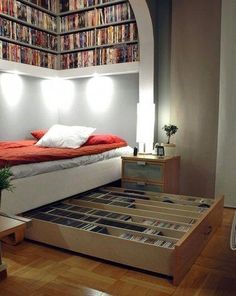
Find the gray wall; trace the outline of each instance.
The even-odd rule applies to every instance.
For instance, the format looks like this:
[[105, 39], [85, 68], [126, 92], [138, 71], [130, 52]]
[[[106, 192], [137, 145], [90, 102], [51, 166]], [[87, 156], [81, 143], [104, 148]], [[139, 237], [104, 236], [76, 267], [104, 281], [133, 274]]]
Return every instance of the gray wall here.
[[[10, 140], [23, 139], [31, 137], [30, 131], [36, 128], [46, 128], [58, 122], [58, 117], [57, 108], [53, 108], [50, 103], [50, 102], [45, 99], [42, 92], [42, 79], [37, 79], [25, 76], [18, 76], [22, 84], [22, 93], [20, 93], [20, 87], [15, 85], [14, 80], [12, 81], [12, 76], [8, 76], [7, 81], [4, 85], [0, 84], [0, 140]], [[18, 97], [19, 95], [19, 100], [17, 104], [12, 104], [11, 100]], [[7, 93], [12, 94], [13, 98], [10, 97], [4, 93], [4, 88], [7, 88]], [[4, 73], [0, 73], [0, 82], [2, 77]]]
[[221, 0], [173, 0], [172, 5], [172, 45], [171, 68], [171, 121], [175, 123], [180, 128], [175, 138], [177, 146], [181, 156], [181, 192], [185, 194], [209, 196], [213, 196], [215, 189], [215, 181], [217, 142], [218, 116], [219, 88], [220, 56], [220, 37], [221, 15]]
[[222, 28], [221, 51], [221, 64], [220, 87], [219, 125], [218, 140], [218, 155], [217, 160], [216, 183], [216, 194], [225, 194], [225, 205], [236, 207], [236, 184], [235, 180], [236, 164], [236, 118], [235, 114], [236, 106], [236, 58], [236, 28], [235, 24], [236, 14], [236, 0], [222, 0]]
[[59, 123], [71, 125], [81, 124], [96, 127], [96, 133], [114, 133], [125, 138], [132, 147], [136, 144], [136, 137], [137, 105], [139, 96], [138, 89], [138, 74], [127, 74], [125, 75], [118, 75], [110, 76], [113, 84], [114, 91], [111, 100], [110, 106], [106, 112], [100, 112], [92, 109], [88, 102], [88, 96], [86, 88], [90, 78], [72, 80], [75, 86], [75, 93], [73, 99], [73, 103], [70, 109], [65, 112], [62, 109], [59, 113]]
[[[94, 112], [88, 103], [87, 98], [86, 88], [89, 78], [70, 80], [73, 86], [74, 92], [72, 100], [74, 102], [68, 110], [67, 101], [69, 105], [69, 93], [63, 93], [65, 106], [61, 108], [59, 95], [54, 88], [57, 87], [51, 82], [46, 80], [24, 76], [19, 76], [22, 83], [22, 94], [20, 94], [18, 104], [13, 106], [9, 103], [10, 98], [5, 94], [1, 85], [0, 88], [0, 140], [13, 140], [29, 138], [31, 130], [36, 129], [47, 128], [56, 123], [72, 125], [76, 124], [93, 126], [97, 128], [96, 133], [114, 133], [123, 137], [128, 141], [130, 145], [135, 145], [136, 141], [136, 113], [138, 98], [138, 74], [129, 74], [125, 75], [118, 75], [110, 77], [113, 83], [114, 90], [109, 109], [105, 112]], [[7, 84], [9, 94], [12, 87], [15, 91], [14, 98], [20, 93], [9, 77]], [[0, 81], [2, 74], [0, 72]], [[44, 85], [45, 81], [48, 85]]]

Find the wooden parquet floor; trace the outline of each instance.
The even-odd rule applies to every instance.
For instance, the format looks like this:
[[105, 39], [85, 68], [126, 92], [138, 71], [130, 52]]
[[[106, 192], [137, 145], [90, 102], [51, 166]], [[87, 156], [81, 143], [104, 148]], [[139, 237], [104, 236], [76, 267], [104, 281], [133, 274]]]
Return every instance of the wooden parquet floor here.
[[26, 241], [17, 246], [4, 245], [3, 250], [3, 254], [4, 260], [8, 267], [8, 278], [0, 282], [0, 296], [7, 296], [103, 296], [113, 295], [124, 296], [131, 295], [138, 296], [210, 296], [214, 295], [221, 296], [232, 296], [236, 295], [236, 252], [231, 251], [229, 247], [230, 229], [234, 211], [231, 209], [225, 209], [223, 223], [197, 260], [181, 284], [177, 287], [173, 286], [170, 279], [152, 274], [145, 273], [137, 270], [95, 259], [44, 245]]

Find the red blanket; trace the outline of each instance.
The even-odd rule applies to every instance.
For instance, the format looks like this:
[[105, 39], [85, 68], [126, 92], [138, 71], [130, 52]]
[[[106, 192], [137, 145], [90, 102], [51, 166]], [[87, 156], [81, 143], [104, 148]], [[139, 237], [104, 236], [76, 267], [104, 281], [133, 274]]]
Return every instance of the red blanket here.
[[8, 141], [0, 142], [0, 168], [6, 166], [6, 165], [10, 166], [24, 164], [40, 162], [51, 161], [55, 160], [73, 158], [85, 155], [96, 154], [104, 152], [113, 149], [121, 147], [127, 146], [127, 143], [122, 141], [121, 143], [93, 145], [85, 146], [76, 149], [62, 148], [50, 148], [35, 146], [36, 141], [28, 140], [23, 141], [14, 141], [16, 142]]

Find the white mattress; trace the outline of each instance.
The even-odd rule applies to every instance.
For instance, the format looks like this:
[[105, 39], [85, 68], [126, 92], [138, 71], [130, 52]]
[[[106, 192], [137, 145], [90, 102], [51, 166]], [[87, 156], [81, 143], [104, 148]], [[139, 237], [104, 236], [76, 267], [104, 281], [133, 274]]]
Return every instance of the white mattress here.
[[26, 178], [24, 177], [34, 176], [39, 174], [48, 173], [54, 171], [66, 169], [90, 164], [100, 161], [118, 157], [123, 155], [127, 155], [132, 154], [133, 150], [130, 146], [125, 146], [127, 147], [118, 148], [98, 154], [82, 156], [70, 159], [64, 159], [60, 160], [43, 162], [30, 164], [19, 165], [11, 167], [11, 170], [13, 174], [13, 179]]

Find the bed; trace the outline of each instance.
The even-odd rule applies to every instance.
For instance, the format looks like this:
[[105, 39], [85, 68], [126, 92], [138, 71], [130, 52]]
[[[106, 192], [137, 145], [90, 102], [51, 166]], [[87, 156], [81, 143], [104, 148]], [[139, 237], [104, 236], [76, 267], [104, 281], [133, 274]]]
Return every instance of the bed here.
[[114, 142], [98, 144], [88, 145], [85, 144], [76, 149], [64, 148], [38, 147], [35, 145], [37, 141], [33, 140], [17, 141], [5, 141], [0, 142], [0, 167], [4, 167], [5, 165], [9, 165], [13, 173], [13, 178], [12, 182], [15, 187], [14, 193], [4, 190], [2, 193], [2, 198], [1, 209], [6, 212], [13, 214], [18, 214], [65, 198], [118, 180], [121, 176], [121, 155], [132, 153], [132, 150], [123, 139]]

